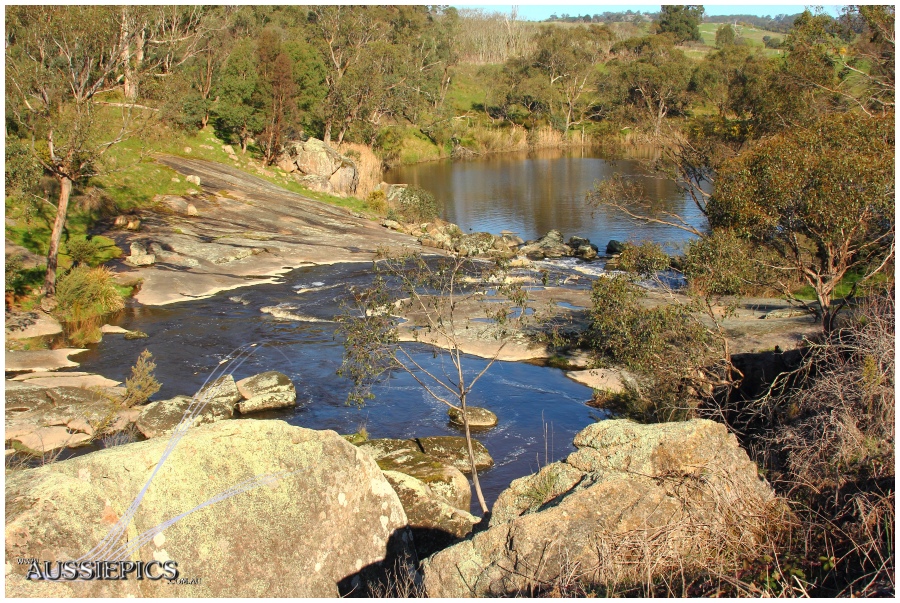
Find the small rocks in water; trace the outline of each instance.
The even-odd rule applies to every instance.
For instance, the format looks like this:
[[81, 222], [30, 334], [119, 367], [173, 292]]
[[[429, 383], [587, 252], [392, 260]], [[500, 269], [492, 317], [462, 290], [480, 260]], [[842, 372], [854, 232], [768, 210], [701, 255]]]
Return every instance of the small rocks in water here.
[[242, 414], [267, 410], [293, 407], [296, 403], [296, 389], [289, 377], [277, 371], [269, 371], [236, 382], [237, 388], [244, 400], [238, 403], [238, 410]]
[[624, 245], [622, 242], [615, 240], [610, 240], [606, 247], [606, 252], [608, 255], [619, 254], [624, 250]]
[[[497, 416], [492, 412], [484, 408], [468, 406], [466, 414], [468, 418], [469, 426], [473, 428], [488, 428], [496, 426], [498, 422]], [[463, 420], [463, 414], [460, 409], [452, 408], [448, 412], [450, 422], [461, 427], [464, 425]]]
[[142, 331], [137, 330], [133, 331], [129, 331], [124, 334], [124, 339], [129, 340], [148, 338], [150, 336]]

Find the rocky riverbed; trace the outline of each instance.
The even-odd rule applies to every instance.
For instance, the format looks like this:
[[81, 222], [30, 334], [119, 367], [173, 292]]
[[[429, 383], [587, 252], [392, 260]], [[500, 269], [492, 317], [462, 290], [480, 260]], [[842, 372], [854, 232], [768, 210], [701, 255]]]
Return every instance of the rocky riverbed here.
[[[42, 455], [87, 444], [106, 449], [43, 467], [11, 472], [7, 487], [7, 558], [77, 559], [128, 515], [128, 507], [173, 433], [184, 440], [127, 529], [130, 539], [242, 482], [247, 488], [153, 536], [137, 554], [142, 560], [182, 560], [183, 576], [200, 579], [190, 596], [332, 596], [353, 592], [365, 580], [401, 558], [432, 558], [425, 566], [424, 583], [433, 596], [463, 596], [532, 592], [562, 572], [562, 554], [603, 576], [628, 577], [628, 570], [592, 558], [598, 525], [608, 542], [643, 526], [667, 532], [666, 549], [692, 555], [685, 531], [703, 524], [713, 538], [748, 515], [778, 514], [769, 489], [721, 425], [692, 421], [676, 429], [606, 421], [586, 428], [573, 440], [578, 452], [510, 485], [499, 497], [488, 523], [471, 514], [467, 462], [458, 438], [354, 438], [357, 448], [331, 431], [314, 431], [271, 420], [271, 413], [298, 405], [297, 386], [289, 376], [266, 370], [237, 381], [228, 374], [197, 392], [192, 389], [132, 410], [118, 408], [122, 382], [76, 370], [78, 349], [6, 352], [6, 438], [6, 443]], [[208, 297], [219, 291], [266, 283], [294, 267], [370, 261], [379, 247], [447, 249], [514, 255], [526, 249], [510, 276], [528, 288], [530, 310], [550, 323], [577, 331], [589, 322], [591, 275], [554, 268], [554, 258], [595, 255], [598, 249], [585, 240], [564, 242], [558, 233], [523, 247], [506, 235], [446, 236], [447, 225], [387, 228], [340, 209], [309, 200], [222, 165], [171, 157], [159, 160], [200, 182], [203, 192], [186, 199], [159, 199], [156, 210], [139, 215], [140, 230], [111, 230], [118, 245], [132, 253], [115, 267], [123, 279], [143, 281], [135, 300], [140, 308]], [[471, 283], [483, 290], [456, 309], [465, 319], [454, 336], [462, 352], [505, 360], [547, 359], [551, 352], [531, 332], [514, 332], [498, 340], [494, 323], [482, 319], [496, 301], [495, 283]], [[817, 326], [804, 316], [759, 320], [789, 306], [776, 300], [745, 300], [725, 325], [734, 353], [793, 347]], [[24, 581], [25, 566], [7, 566], [7, 596], [168, 596], [161, 583], [60, 583]], [[614, 370], [591, 369], [586, 357], [576, 351], [566, 357], [570, 378], [594, 387], [619, 388], [629, 376]], [[23, 338], [59, 333], [59, 325], [44, 314], [7, 319], [7, 336]], [[419, 333], [424, 317], [403, 312], [402, 339], [443, 346], [448, 342]], [[629, 501], [629, 520], [592, 514], [611, 500]], [[298, 321], [297, 310], [274, 305], [268, 313], [276, 320]], [[725, 503], [733, 514], [707, 522], [696, 517]], [[685, 491], [665, 480], [691, 480], [702, 477], [686, 504]], [[759, 545], [766, 535], [745, 525], [747, 547]], [[494, 464], [490, 449], [476, 447], [483, 469]], [[186, 433], [178, 429], [186, 412], [196, 418]], [[646, 304], [669, 303], [661, 293], [650, 293]], [[304, 574], [302, 580], [279, 580], [285, 572]], [[263, 534], [251, 542], [241, 534]], [[227, 585], [217, 577], [234, 573]]]

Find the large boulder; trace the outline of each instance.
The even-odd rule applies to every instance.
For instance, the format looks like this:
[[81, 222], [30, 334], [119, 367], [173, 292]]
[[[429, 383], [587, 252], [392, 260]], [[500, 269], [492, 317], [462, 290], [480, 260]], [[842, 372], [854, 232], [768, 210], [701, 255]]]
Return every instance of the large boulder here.
[[342, 156], [323, 141], [314, 138], [310, 138], [304, 142], [294, 141], [286, 144], [283, 152], [276, 161], [277, 165], [283, 170], [297, 175], [300, 182], [312, 190], [323, 192], [332, 192], [342, 195], [355, 194], [358, 183], [358, 172], [355, 164], [350, 158]]
[[214, 406], [230, 406], [233, 410], [237, 403], [243, 400], [243, 396], [239, 390], [232, 374], [225, 374], [203, 386], [195, 395], [196, 399], [204, 400]]
[[[313, 431], [277, 421], [235, 420], [206, 425], [188, 432], [173, 450], [152, 481], [118, 545], [137, 542], [140, 535], [185, 512], [185, 516], [148, 540], [128, 557], [131, 561], [174, 561], [185, 584], [169, 584], [164, 580], [110, 580], [43, 582], [24, 579], [29, 565], [7, 564], [6, 596], [127, 597], [334, 597], [360, 589], [359, 578], [383, 564], [394, 564], [396, 554], [412, 553], [405, 514], [397, 496], [372, 459], [331, 431]], [[123, 516], [169, 445], [166, 439], [154, 439], [105, 450], [38, 468], [8, 473], [6, 485], [6, 559], [33, 558], [52, 562], [78, 559], [96, 547]], [[216, 497], [257, 477], [260, 485], [214, 501]]]
[[[143, 407], [135, 424], [139, 431], [147, 438], [170, 435], [181, 422], [185, 414], [194, 402], [194, 398], [187, 396], [176, 396], [175, 398], [153, 402]], [[234, 414], [234, 404], [219, 398], [213, 398], [204, 402], [200, 399], [194, 409], [203, 406], [196, 414], [190, 426], [194, 427], [204, 424], [232, 418]]]
[[423, 481], [405, 473], [384, 470], [384, 475], [397, 494], [406, 513], [418, 556], [424, 558], [446, 547], [454, 541], [468, 536], [480, 520], [467, 511], [450, 504]]
[[471, 499], [471, 487], [465, 475], [458, 469], [438, 461], [424, 454], [415, 440], [383, 439], [373, 439], [360, 444], [360, 449], [371, 455], [383, 471], [401, 473], [414, 477], [428, 486], [432, 494], [436, 495], [453, 508], [465, 510], [470, 509]]
[[783, 523], [786, 510], [725, 426], [706, 420], [643, 426], [624, 419], [594, 423], [576, 436], [578, 450], [561, 463], [550, 464], [535, 475], [517, 480], [497, 499], [489, 529], [435, 554], [424, 564], [425, 586], [431, 597], [462, 597], [536, 593], [564, 578], [599, 584], [628, 584], [650, 579], [663, 572], [692, 571], [727, 566], [743, 556], [757, 553], [766, 545], [770, 530]]
[[243, 399], [238, 404], [238, 409], [241, 414], [245, 414], [267, 410], [293, 407], [296, 403], [296, 388], [288, 376], [276, 371], [269, 371], [237, 381], [236, 387]]

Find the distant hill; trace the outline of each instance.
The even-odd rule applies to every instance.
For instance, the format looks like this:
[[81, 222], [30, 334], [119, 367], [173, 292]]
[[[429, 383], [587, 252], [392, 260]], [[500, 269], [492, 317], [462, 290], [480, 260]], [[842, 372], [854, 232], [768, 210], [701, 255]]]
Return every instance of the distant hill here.
[[794, 21], [801, 13], [791, 15], [780, 14], [775, 17], [768, 16], [742, 15], [730, 15], [704, 16], [703, 23], [730, 23], [745, 24], [755, 28], [780, 33], [787, 33], [793, 25]]

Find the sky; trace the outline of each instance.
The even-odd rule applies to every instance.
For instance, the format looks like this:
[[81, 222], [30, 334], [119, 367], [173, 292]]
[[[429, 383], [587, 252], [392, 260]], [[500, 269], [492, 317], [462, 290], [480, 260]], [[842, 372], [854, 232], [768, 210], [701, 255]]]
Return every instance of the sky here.
[[[640, 5], [588, 2], [558, 5], [534, 2], [519, 2], [517, 5], [519, 18], [537, 21], [544, 20], [554, 13], [558, 15], [566, 14], [575, 15], [601, 13], [607, 11], [614, 12], [630, 10], [644, 12], [658, 12], [661, 4], [644, 4]], [[720, 15], [750, 14], [760, 16], [769, 15], [774, 17], [779, 14], [796, 14], [808, 7], [812, 8], [817, 5], [770, 3], [760, 3], [749, 5], [721, 4], [703, 4], [706, 14], [711, 16]], [[480, 8], [493, 11], [509, 12], [514, 4], [494, 2], [481, 4], [452, 4], [458, 8]], [[840, 13], [840, 6], [827, 5], [822, 7], [827, 13], [836, 16]]]

